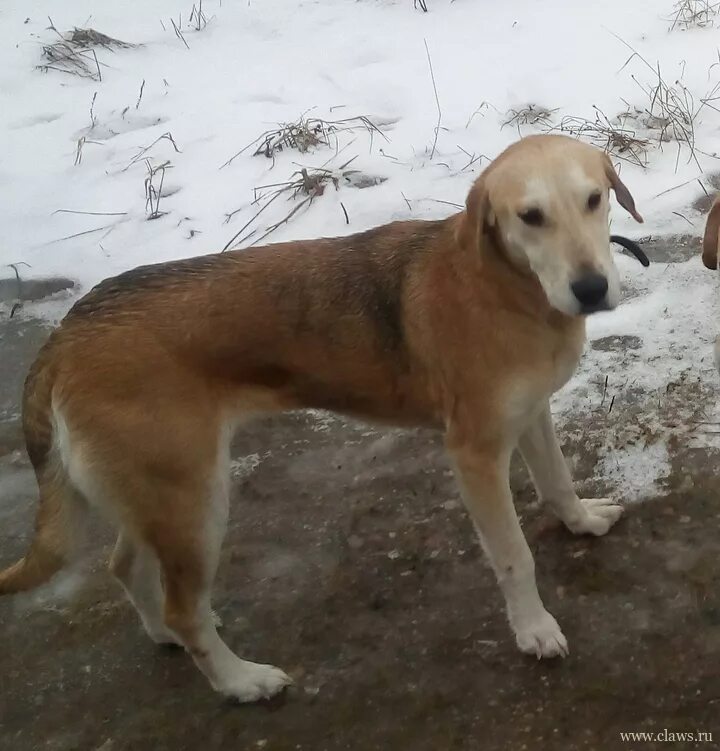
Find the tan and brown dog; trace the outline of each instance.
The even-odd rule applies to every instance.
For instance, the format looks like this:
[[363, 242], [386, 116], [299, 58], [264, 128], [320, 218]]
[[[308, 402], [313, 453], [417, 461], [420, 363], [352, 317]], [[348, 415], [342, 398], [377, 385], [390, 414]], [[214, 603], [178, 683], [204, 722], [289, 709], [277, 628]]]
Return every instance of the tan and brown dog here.
[[102, 509], [120, 528], [111, 563], [152, 640], [183, 644], [216, 690], [245, 702], [272, 695], [290, 681], [280, 669], [240, 660], [218, 636], [209, 601], [228, 510], [229, 442], [237, 423], [264, 412], [312, 407], [395, 424], [431, 426], [443, 430], [470, 514], [500, 583], [519, 649], [545, 658], [567, 653], [566, 639], [538, 595], [533, 560], [514, 509], [507, 475], [512, 452], [519, 446], [539, 493], [573, 533], [603, 535], [621, 515], [622, 507], [609, 499], [579, 500], [553, 429], [548, 398], [572, 376], [584, 346], [586, 314], [618, 305], [619, 285], [608, 234], [609, 189], [639, 222], [633, 200], [604, 152], [562, 136], [532, 136], [515, 143], [490, 164], [470, 190], [466, 211], [444, 220], [399, 222], [347, 237], [287, 243], [139, 268], [105, 281], [76, 303], [42, 350], [27, 377], [22, 415], [28, 453], [36, 472], [40, 495], [35, 536], [27, 556], [0, 575], [0, 593], [18, 592], [41, 584], [71, 559], [87, 505]]

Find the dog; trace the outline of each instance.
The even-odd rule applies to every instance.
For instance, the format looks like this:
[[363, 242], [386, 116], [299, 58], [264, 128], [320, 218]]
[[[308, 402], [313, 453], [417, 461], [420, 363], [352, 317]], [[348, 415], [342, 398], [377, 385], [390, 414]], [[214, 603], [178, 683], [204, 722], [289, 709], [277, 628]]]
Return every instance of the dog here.
[[515, 512], [508, 477], [511, 454], [518, 447], [540, 496], [573, 534], [604, 535], [622, 514], [622, 505], [608, 498], [578, 499], [554, 430], [548, 399], [571, 378], [584, 348], [586, 315], [618, 306], [619, 276], [613, 260], [608, 227], [609, 193], [640, 223], [634, 200], [604, 152], [566, 136], [547, 135], [522, 138], [490, 163], [471, 188], [464, 211], [442, 220], [397, 222], [346, 237], [290, 242], [141, 267], [100, 283], [75, 304], [41, 350], [28, 375], [23, 398], [24, 437], [40, 490], [35, 535], [26, 556], [0, 574], [0, 594], [38, 587], [73, 559], [87, 507], [98, 508], [120, 528], [110, 564], [154, 642], [182, 644], [216, 691], [243, 702], [274, 696], [292, 681], [281, 669], [239, 659], [218, 636], [211, 608], [211, 590], [228, 513], [229, 444], [237, 425], [259, 414], [305, 408], [327, 409], [355, 418], [402, 426], [425, 426], [441, 430], [469, 512], [504, 596], [508, 618], [520, 650], [544, 659], [568, 654], [566, 638], [538, 594], [533, 559]]

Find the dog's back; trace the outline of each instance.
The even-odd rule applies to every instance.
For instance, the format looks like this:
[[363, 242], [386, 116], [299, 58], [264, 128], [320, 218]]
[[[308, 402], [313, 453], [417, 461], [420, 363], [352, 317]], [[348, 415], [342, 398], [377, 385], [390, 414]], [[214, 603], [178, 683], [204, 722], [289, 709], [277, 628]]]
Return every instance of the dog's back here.
[[[243, 386], [273, 393], [287, 407], [299, 405], [384, 417], [427, 420], [423, 394], [412, 405], [413, 392], [404, 381], [409, 370], [416, 366], [416, 348], [405, 302], [413, 288], [415, 271], [424, 264], [439, 236], [448, 231], [446, 221], [399, 223], [381, 232], [374, 230], [344, 238], [283, 244], [143, 267], [102, 282], [72, 308], [57, 335], [63, 342], [61, 358], [85, 361], [84, 369], [102, 371], [104, 379], [118, 377], [113, 362], [121, 359], [123, 377], [154, 373], [167, 357], [224, 390]], [[129, 360], [137, 360], [136, 367], [128, 367]]]

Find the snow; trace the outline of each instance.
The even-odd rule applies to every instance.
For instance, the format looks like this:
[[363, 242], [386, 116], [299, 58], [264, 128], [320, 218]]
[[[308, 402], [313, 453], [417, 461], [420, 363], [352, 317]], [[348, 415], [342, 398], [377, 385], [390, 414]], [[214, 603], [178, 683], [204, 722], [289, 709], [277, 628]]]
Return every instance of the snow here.
[[257, 453], [253, 453], [246, 456], [235, 459], [230, 463], [230, 468], [231, 476], [235, 479], [243, 479], [251, 475], [254, 471], [261, 463], [264, 457]]
[[598, 464], [595, 471], [596, 477], [607, 483], [612, 487], [622, 488], [623, 500], [634, 501], [656, 497], [663, 492], [662, 481], [670, 472], [670, 459], [666, 445], [662, 441], [646, 445], [631, 446], [605, 455]]
[[[640, 88], [654, 85], [653, 73], [630, 47], [660, 69], [669, 85], [681, 79], [698, 105], [720, 79], [716, 28], [669, 31], [673, 0], [608, 0], [602, 3], [571, 3], [566, 0], [516, 0], [512, 3], [428, 0], [428, 14], [413, 8], [412, 0], [204, 0], [203, 10], [210, 22], [200, 31], [189, 28], [190, 0], [128, 0], [119, 4], [84, 0], [8, 0], [0, 10], [0, 96], [5, 105], [0, 111], [0, 192], [4, 231], [0, 267], [15, 264], [24, 278], [70, 276], [82, 291], [101, 279], [137, 265], [220, 250], [255, 214], [254, 187], [286, 180], [301, 166], [335, 168], [354, 156], [352, 168], [386, 181], [372, 187], [332, 186], [272, 234], [271, 241], [346, 234], [398, 219], [441, 217], [453, 212], [484, 164], [518, 136], [515, 126], [502, 127], [510, 111], [532, 103], [557, 110], [555, 121], [567, 115], [594, 118], [595, 106], [611, 118], [629, 106], [646, 107], [649, 99]], [[717, 307], [716, 279], [695, 260], [643, 269], [632, 259], [618, 256], [618, 265], [633, 296], [615, 312], [590, 319], [590, 338], [635, 334], [643, 343], [618, 373], [617, 353], [591, 350], [570, 387], [557, 398], [560, 415], [599, 406], [598, 373], [611, 372], [611, 384], [639, 382], [648, 391], [661, 390], [693, 362], [707, 385], [715, 378], [711, 351]], [[702, 233], [703, 217], [691, 207], [720, 165], [712, 154], [718, 149], [720, 112], [709, 106], [701, 108], [695, 122], [697, 161], [671, 143], [650, 152], [647, 169], [618, 162], [647, 224], [640, 228], [616, 206], [612, 219], [613, 231], [631, 237]], [[366, 116], [382, 128], [387, 141], [362, 129], [338, 134], [336, 147], [279, 154], [274, 161], [247, 151], [221, 169], [228, 159], [276, 123], [296, 121], [302, 115], [332, 119]], [[47, 18], [60, 30], [89, 27], [139, 47], [98, 51], [102, 82], [40, 69], [42, 44], [57, 40]], [[144, 183], [148, 158], [155, 166], [169, 159], [160, 208], [166, 215], [147, 221]], [[22, 312], [58, 320], [72, 300], [61, 294], [49, 302], [27, 305]], [[260, 230], [283, 218], [294, 205], [280, 198], [255, 222]], [[431, 155], [437, 112], [425, 44], [431, 56], [442, 116], [435, 153]], [[646, 454], [625, 460], [625, 475], [634, 473]], [[179, 23], [188, 46], [173, 32], [171, 18]], [[662, 476], [663, 453], [658, 450], [655, 475]], [[79, 139], [84, 138], [82, 160], [75, 165]], [[108, 212], [111, 217], [67, 212]], [[484, 157], [468, 167], [472, 155]]]

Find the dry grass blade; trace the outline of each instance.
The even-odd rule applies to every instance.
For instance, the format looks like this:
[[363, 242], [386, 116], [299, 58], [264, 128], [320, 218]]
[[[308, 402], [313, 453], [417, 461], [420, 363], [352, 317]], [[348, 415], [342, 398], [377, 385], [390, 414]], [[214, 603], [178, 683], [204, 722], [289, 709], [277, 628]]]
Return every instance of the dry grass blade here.
[[22, 294], [23, 281], [17, 266], [22, 265], [26, 267], [31, 268], [30, 264], [22, 261], [12, 263], [7, 266], [13, 269], [17, 283], [16, 302], [13, 303], [9, 314], [9, 318], [13, 318], [17, 311], [23, 307]]
[[147, 175], [144, 181], [144, 185], [146, 198], [146, 211], [148, 220], [156, 220], [167, 213], [160, 211], [160, 203], [166, 170], [172, 167], [171, 163], [167, 161], [157, 165], [153, 165], [149, 159], [146, 159]]
[[86, 144], [90, 144], [95, 145], [102, 146], [106, 145], [100, 141], [91, 140], [85, 137], [86, 136], [81, 136], [78, 140], [76, 144], [76, 149], [74, 161], [74, 166], [78, 166], [81, 164], [83, 155], [84, 147]]
[[717, 83], [701, 100], [701, 105], [699, 109], [706, 106], [715, 111], [720, 113], [720, 108], [717, 103], [720, 101], [720, 83]]
[[53, 215], [61, 213], [68, 214], [84, 215], [101, 216], [123, 216], [127, 215], [127, 212], [99, 212], [78, 210], [58, 209], [52, 212]]
[[471, 153], [458, 144], [458, 149], [464, 153], [470, 160], [460, 169], [460, 172], [463, 172], [471, 167], [476, 163], [484, 159], [489, 162], [491, 160], [484, 154], [480, 154], [476, 155], [475, 152]]
[[90, 123], [89, 130], [93, 130], [97, 123], [97, 119], [94, 112], [94, 108], [98, 92], [96, 91], [93, 95], [91, 102], [89, 111], [90, 119]]
[[66, 236], [54, 240], [49, 244], [57, 243], [87, 235], [92, 234], [106, 230], [111, 230], [115, 227], [112, 223], [104, 226], [82, 231]]
[[180, 31], [181, 20], [177, 23], [171, 18], [171, 23], [175, 34], [183, 43], [185, 47], [189, 50], [190, 48], [181, 30]]
[[145, 84], [146, 82], [144, 78], [141, 84], [137, 101], [135, 107], [136, 110], [138, 110], [141, 103], [144, 91]]
[[484, 117], [484, 112], [490, 108], [492, 108], [496, 113], [500, 114], [496, 107], [487, 101], [482, 101], [469, 117], [464, 128], [468, 129], [474, 119], [479, 115]]
[[418, 199], [420, 200], [424, 200], [429, 202], [438, 203], [438, 204], [450, 206], [457, 209], [465, 209], [465, 205], [441, 199], [431, 198], [427, 198], [425, 199]]
[[433, 67], [428, 45], [426, 39], [424, 42], [434, 94], [438, 117], [434, 131], [434, 138], [431, 151], [430, 158], [432, 160], [435, 154], [442, 120], [442, 114]]
[[171, 133], [170, 132], [166, 132], [154, 140], [151, 144], [146, 147], [144, 147], [132, 158], [130, 162], [122, 171], [126, 171], [144, 157], [144, 155], [158, 143], [165, 140], [172, 144], [171, 145], [176, 153], [181, 153], [181, 151], [177, 145]]
[[228, 166], [238, 157], [252, 148], [252, 155], [274, 159], [277, 154], [289, 149], [295, 150], [301, 153], [306, 153], [315, 148], [323, 146], [330, 147], [333, 140], [336, 150], [338, 146], [337, 136], [341, 133], [365, 129], [370, 135], [372, 148], [372, 139], [376, 133], [387, 141], [387, 137], [368, 117], [363, 115], [332, 121], [319, 118], [308, 118], [304, 113], [296, 122], [281, 124], [276, 128], [264, 132], [221, 165], [220, 169]]
[[81, 164], [84, 145], [86, 141], [85, 136], [81, 136], [77, 142], [75, 155], [74, 166], [78, 166]]

